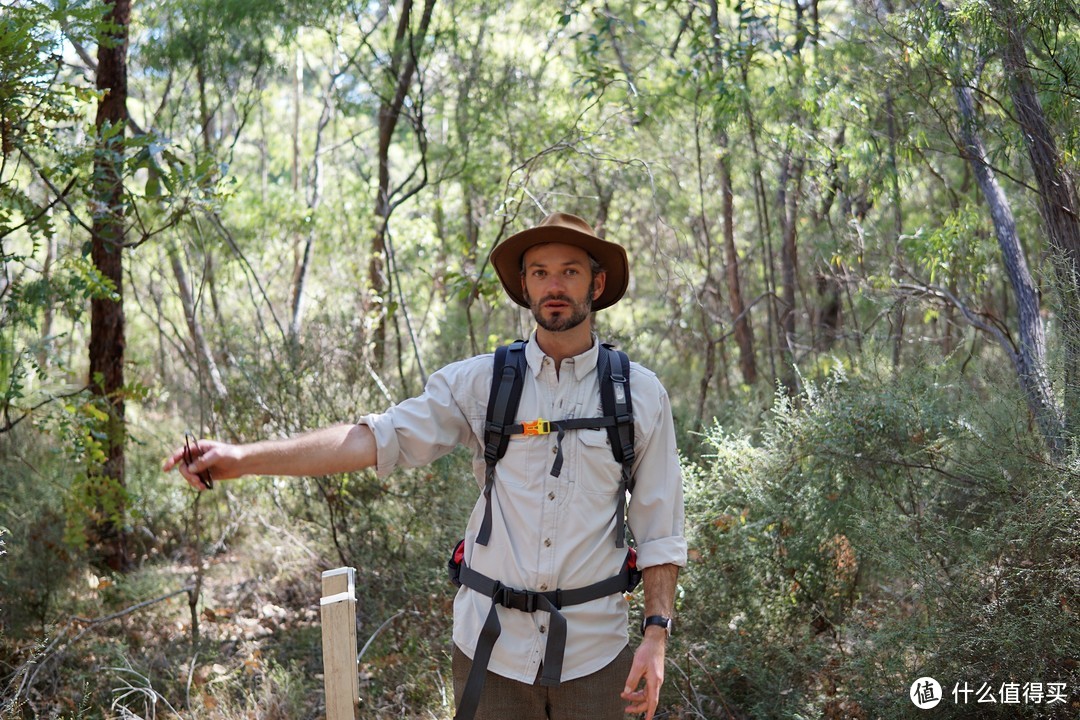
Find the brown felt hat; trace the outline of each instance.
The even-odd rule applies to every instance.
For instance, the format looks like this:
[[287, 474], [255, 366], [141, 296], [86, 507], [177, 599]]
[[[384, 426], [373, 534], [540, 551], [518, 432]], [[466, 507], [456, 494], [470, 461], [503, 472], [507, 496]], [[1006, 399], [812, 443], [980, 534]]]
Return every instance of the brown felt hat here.
[[593, 310], [600, 310], [615, 304], [622, 296], [628, 287], [629, 273], [627, 254], [621, 246], [597, 237], [590, 225], [580, 217], [565, 213], [554, 213], [549, 215], [536, 226], [514, 234], [495, 247], [489, 257], [506, 291], [515, 302], [524, 307], [529, 307], [522, 290], [521, 277], [521, 264], [523, 255], [529, 248], [546, 243], [559, 243], [578, 247], [584, 250], [598, 262], [606, 273], [606, 280], [604, 292], [593, 303]]

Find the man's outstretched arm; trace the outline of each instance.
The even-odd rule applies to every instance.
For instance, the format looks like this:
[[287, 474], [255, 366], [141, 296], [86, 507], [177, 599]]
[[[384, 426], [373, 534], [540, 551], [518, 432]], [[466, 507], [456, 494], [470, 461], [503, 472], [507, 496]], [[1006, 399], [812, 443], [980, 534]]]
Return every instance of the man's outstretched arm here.
[[375, 465], [377, 458], [375, 438], [368, 425], [341, 424], [278, 440], [269, 440], [237, 445], [209, 440], [199, 440], [190, 447], [192, 463], [185, 463], [186, 448], [180, 447], [163, 462], [163, 471], [167, 472], [176, 467], [192, 487], [200, 490], [207, 489], [197, 474], [209, 470], [213, 480], [231, 479], [247, 475], [317, 476], [361, 470]]

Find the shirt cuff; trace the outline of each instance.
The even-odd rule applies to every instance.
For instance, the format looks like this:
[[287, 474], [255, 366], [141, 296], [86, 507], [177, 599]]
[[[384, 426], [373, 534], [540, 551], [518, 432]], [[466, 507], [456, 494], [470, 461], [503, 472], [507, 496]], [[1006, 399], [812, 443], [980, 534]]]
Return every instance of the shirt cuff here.
[[642, 569], [654, 566], [669, 564], [685, 567], [687, 560], [687, 544], [684, 537], [674, 536], [645, 542], [637, 545], [637, 566]]
[[395, 429], [387, 414], [368, 414], [358, 419], [357, 424], [369, 426], [375, 438], [377, 454], [377, 462], [375, 468], [378, 477], [382, 478], [388, 475], [396, 468], [400, 454], [400, 449]]

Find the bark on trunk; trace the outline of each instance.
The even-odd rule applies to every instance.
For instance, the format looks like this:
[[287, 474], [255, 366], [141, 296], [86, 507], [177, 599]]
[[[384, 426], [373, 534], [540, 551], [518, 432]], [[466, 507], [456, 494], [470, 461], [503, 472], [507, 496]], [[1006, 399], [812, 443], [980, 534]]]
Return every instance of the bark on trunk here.
[[172, 246], [168, 252], [171, 266], [178, 285], [180, 297], [189, 331], [193, 342], [200, 372], [200, 383], [206, 385], [212, 396], [218, 400], [224, 400], [228, 394], [204, 332], [197, 310], [194, 294], [178, 250]]
[[125, 323], [123, 300], [122, 252], [125, 230], [125, 213], [122, 168], [124, 149], [124, 131], [109, 131], [127, 120], [127, 55], [130, 0], [112, 0], [109, 12], [110, 36], [98, 43], [97, 87], [103, 94], [98, 106], [95, 124], [99, 139], [94, 165], [94, 192], [96, 204], [92, 228], [91, 257], [97, 270], [114, 284], [115, 296], [94, 298], [91, 302], [91, 334], [89, 346], [89, 383], [92, 393], [100, 397], [109, 414], [102, 429], [104, 464], [94, 463], [88, 470], [94, 501], [89, 540], [101, 561], [113, 570], [125, 570], [128, 564], [124, 527], [125, 503], [125, 429], [124, 376]]
[[754, 354], [754, 343], [752, 327], [742, 293], [739, 272], [739, 260], [734, 237], [734, 198], [730, 158], [727, 152], [729, 139], [726, 132], [721, 132], [719, 139], [722, 155], [719, 162], [720, 179], [723, 207], [723, 229], [729, 310], [733, 318], [734, 336], [739, 349], [739, 364], [744, 383], [752, 386], [756, 381], [756, 362]]
[[[389, 71], [392, 78], [392, 95], [383, 98], [378, 115], [378, 184], [375, 207], [375, 226], [372, 239], [368, 273], [371, 302], [369, 311], [373, 317], [373, 364], [380, 369], [385, 362], [386, 327], [389, 286], [387, 270], [387, 256], [386, 235], [390, 215], [393, 209], [391, 201], [389, 150], [401, 113], [402, 108], [416, 70], [416, 57], [410, 32], [411, 16], [414, 6], [412, 0], [402, 0]], [[422, 38], [429, 26], [436, 0], [426, 0], [422, 13], [418, 33]]]
[[976, 131], [975, 107], [971, 89], [956, 78], [954, 90], [960, 113], [960, 134], [963, 145], [961, 149], [972, 167], [975, 178], [989, 207], [1007, 275], [1016, 299], [1018, 319], [1019, 347], [1017, 353], [1005, 348], [1010, 353], [1029, 408], [1045, 441], [1055, 454], [1062, 450], [1062, 420], [1055, 404], [1047, 370], [1045, 333], [1041, 317], [1037, 289], [1028, 267], [1019, 239], [1010, 204], [988, 163], [985, 147]]
[[1070, 438], [1076, 439], [1080, 430], [1080, 204], [1074, 179], [1067, 170], [1040, 102], [1032, 79], [1024, 42], [1022, 27], [1011, 4], [1005, 2], [1002, 23], [1007, 39], [1002, 54], [1007, 76], [1010, 80], [1010, 93], [1039, 191], [1038, 198], [1040, 212], [1045, 225], [1054, 265], [1062, 319], [1065, 371], [1064, 394], [1064, 426]]
[[781, 224], [782, 245], [781, 250], [781, 288], [783, 305], [779, 317], [779, 343], [784, 364], [780, 377], [782, 383], [789, 394], [794, 395], [799, 389], [795, 370], [796, 356], [795, 350], [797, 295], [797, 224], [799, 195], [801, 191], [802, 161], [795, 159], [789, 151], [784, 162], [784, 170], [781, 175], [777, 205]]
[[[753, 334], [749, 316], [742, 294], [739, 271], [739, 260], [734, 238], [734, 197], [729, 148], [729, 137], [726, 129], [720, 129], [717, 139], [720, 150], [719, 168], [722, 202], [724, 247], [729, 311], [733, 319], [734, 336], [739, 349], [739, 364], [744, 383], [751, 385], [755, 383], [757, 374]], [[713, 64], [718, 74], [726, 72], [724, 57], [720, 43], [719, 5], [717, 0], [709, 0], [709, 19], [713, 40]], [[710, 374], [714, 364], [710, 358]]]

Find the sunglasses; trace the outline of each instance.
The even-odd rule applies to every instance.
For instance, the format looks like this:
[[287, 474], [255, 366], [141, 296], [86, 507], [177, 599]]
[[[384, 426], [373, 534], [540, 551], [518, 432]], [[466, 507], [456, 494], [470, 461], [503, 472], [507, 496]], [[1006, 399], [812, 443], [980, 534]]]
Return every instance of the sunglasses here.
[[[190, 466], [194, 460], [191, 450], [191, 445], [194, 444], [195, 448], [198, 449], [198, 442], [194, 435], [188, 430], [184, 435], [185, 443], [184, 456], [185, 462]], [[213, 484], [211, 474], [209, 470], [205, 470], [197, 474], [199, 478], [208, 490], [213, 488]]]

